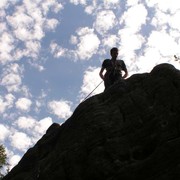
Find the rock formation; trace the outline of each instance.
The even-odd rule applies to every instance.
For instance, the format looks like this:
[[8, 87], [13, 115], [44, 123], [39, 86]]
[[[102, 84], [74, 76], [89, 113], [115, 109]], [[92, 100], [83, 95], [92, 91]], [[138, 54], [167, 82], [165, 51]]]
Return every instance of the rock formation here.
[[27, 151], [19, 163], [10, 172], [3, 180], [175, 180], [180, 179], [180, 71], [176, 69], [171, 64], [160, 64], [153, 69], [150, 73], [136, 74], [132, 76], [123, 82], [119, 82], [103, 93], [94, 96], [81, 103], [76, 109], [71, 117], [61, 126], [55, 123], [49, 128], [44, 136], [37, 142], [35, 146]]

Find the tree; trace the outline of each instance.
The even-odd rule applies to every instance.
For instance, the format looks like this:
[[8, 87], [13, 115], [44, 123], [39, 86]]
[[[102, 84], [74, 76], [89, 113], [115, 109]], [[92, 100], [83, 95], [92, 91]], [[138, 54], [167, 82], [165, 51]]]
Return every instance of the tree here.
[[7, 165], [7, 157], [4, 146], [2, 145], [0, 145], [0, 179], [2, 179], [4, 175], [3, 175], [1, 171], [3, 167]]

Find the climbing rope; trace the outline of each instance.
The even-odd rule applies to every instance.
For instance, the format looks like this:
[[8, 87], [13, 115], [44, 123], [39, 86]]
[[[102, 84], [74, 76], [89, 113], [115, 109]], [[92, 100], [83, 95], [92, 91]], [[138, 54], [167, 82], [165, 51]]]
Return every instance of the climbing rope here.
[[84, 102], [95, 90], [96, 89], [100, 86], [99, 85], [104, 81], [102, 80], [95, 88], [95, 89], [86, 96], [82, 102]]

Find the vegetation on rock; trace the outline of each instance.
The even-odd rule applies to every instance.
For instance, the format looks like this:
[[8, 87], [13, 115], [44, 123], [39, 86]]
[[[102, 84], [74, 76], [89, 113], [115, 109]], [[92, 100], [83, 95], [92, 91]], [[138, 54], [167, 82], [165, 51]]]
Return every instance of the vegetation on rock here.
[[[0, 145], [0, 169], [1, 171], [3, 167], [7, 165], [7, 157], [4, 146], [2, 145]], [[4, 176], [4, 172], [3, 174], [0, 170], [0, 178], [1, 180]]]

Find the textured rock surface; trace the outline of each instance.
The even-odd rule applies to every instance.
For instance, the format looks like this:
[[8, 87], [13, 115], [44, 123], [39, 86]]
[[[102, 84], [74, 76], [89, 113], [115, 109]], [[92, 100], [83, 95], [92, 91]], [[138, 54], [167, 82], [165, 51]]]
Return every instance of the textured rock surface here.
[[99, 180], [175, 180], [180, 179], [180, 72], [171, 65], [167, 64], [162, 64], [155, 67], [150, 73], [138, 74], [132, 76], [124, 82], [116, 84], [105, 92], [90, 98], [79, 105], [72, 116], [62, 125], [54, 124], [49, 128], [47, 132], [37, 143], [33, 148], [29, 149], [16, 167], [15, 166], [3, 180]]

